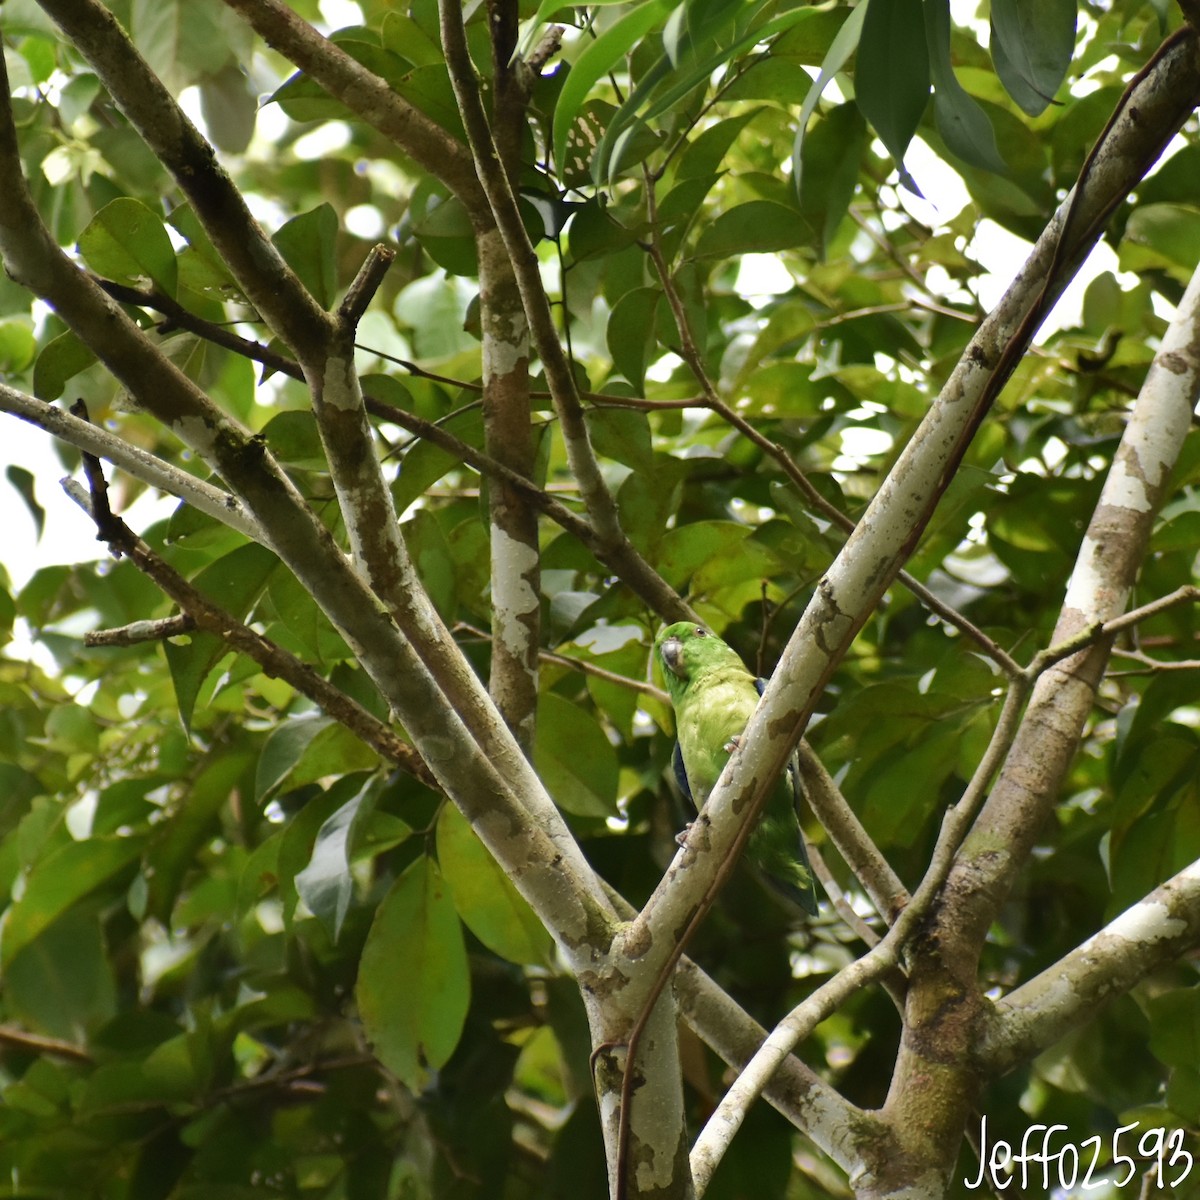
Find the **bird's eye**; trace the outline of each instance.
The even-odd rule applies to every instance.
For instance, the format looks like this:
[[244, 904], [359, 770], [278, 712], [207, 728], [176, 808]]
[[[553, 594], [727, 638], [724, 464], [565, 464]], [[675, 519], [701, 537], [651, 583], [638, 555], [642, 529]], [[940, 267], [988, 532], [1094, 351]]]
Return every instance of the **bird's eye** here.
[[694, 631], [695, 635], [699, 637], [704, 637], [708, 636], [708, 631], [702, 627], [696, 627]]

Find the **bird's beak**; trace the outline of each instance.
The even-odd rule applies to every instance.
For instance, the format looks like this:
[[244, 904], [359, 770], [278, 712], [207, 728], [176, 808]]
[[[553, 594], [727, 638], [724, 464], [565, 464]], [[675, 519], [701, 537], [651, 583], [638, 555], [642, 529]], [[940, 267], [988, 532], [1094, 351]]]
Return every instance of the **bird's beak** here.
[[679, 678], [685, 678], [685, 671], [682, 659], [682, 641], [677, 637], [670, 637], [663, 642], [660, 649], [661, 656], [664, 666]]

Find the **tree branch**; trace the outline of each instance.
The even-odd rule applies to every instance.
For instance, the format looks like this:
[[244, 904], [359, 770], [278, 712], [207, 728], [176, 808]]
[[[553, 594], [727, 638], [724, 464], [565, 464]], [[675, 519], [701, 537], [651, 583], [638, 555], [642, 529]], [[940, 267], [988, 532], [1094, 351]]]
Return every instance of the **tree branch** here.
[[[1130, 99], [1094, 157], [1091, 170], [1053, 218], [1014, 283], [983, 324], [831, 567], [817, 586], [731, 762], [711, 794], [687, 842], [629, 933], [630, 944], [667, 960], [671, 944], [710, 901], [714, 861], [724, 862], [741, 846], [768, 792], [802, 735], [816, 703], [852, 641], [913, 549], [978, 428], [1034, 331], [1096, 239], [1102, 221], [1136, 183], [1189, 113], [1200, 84], [1195, 38], [1188, 36], [1168, 43], [1154, 70], [1133, 89]], [[1059, 248], [1060, 235], [1069, 217], [1068, 244]]]
[[810, 744], [803, 739], [798, 748], [799, 772], [805, 798], [842, 857], [862, 886], [886, 924], [890, 925], [909, 900], [909, 893], [874, 843]]
[[[537, 707], [538, 651], [541, 635], [541, 575], [537, 509], [527, 487], [494, 479], [488, 493], [492, 627], [494, 632], [488, 690], [508, 725], [527, 752], [532, 748]], [[521, 297], [502, 242], [494, 228], [476, 233], [479, 268], [483, 379], [484, 442], [491, 457], [513, 474], [529, 480], [534, 473], [536, 453], [529, 390], [529, 337]], [[496, 36], [512, 24], [506, 17], [495, 24]], [[516, 104], [517, 93], [505, 89], [506, 104]]]
[[9, 1048], [20, 1053], [45, 1054], [85, 1064], [93, 1063], [92, 1056], [84, 1049], [71, 1042], [31, 1033], [9, 1024], [0, 1025], [0, 1048]]
[[382, 244], [376, 244], [371, 250], [338, 308], [336, 315], [339, 331], [353, 338], [361, 319], [396, 257], [396, 249]]
[[[431, 788], [438, 789], [435, 778], [414, 747], [308, 665], [258, 633], [207, 598], [155, 552], [109, 509], [103, 472], [98, 459], [85, 452], [84, 463], [90, 487], [86, 492], [71, 480], [64, 480], [65, 491], [95, 520], [99, 537], [107, 542], [115, 556], [124, 555], [181, 608], [182, 616], [167, 618], [165, 622], [143, 622], [138, 624], [159, 626], [158, 637], [169, 637], [193, 627], [215, 634], [235, 650], [254, 660], [268, 677], [282, 679], [349, 730], [379, 754]], [[99, 631], [101, 636], [85, 639], [89, 645], [128, 645], [135, 636], [130, 626], [121, 631]], [[138, 630], [136, 640], [147, 640]], [[126, 635], [119, 640], [113, 633]]]
[[[647, 172], [646, 189], [651, 238], [649, 252], [679, 332], [681, 355], [702, 390], [702, 404], [774, 459], [811, 507], [848, 534], [854, 533], [855, 523], [817, 490], [784, 447], [762, 433], [720, 397], [705, 366], [688, 314], [662, 250], [658, 232], [653, 183]], [[1019, 673], [1020, 667], [1009, 654], [965, 616], [941, 600], [907, 571], [900, 570], [897, 578], [927, 609], [971, 639], [1012, 679]]]
[[[168, 617], [149, 620], [139, 620], [120, 627], [87, 631], [83, 637], [84, 645], [90, 647], [125, 647], [153, 641], [162, 641], [187, 633], [196, 627], [195, 620], [185, 612]], [[81, 499], [69, 491], [72, 498]]]
[[696, 619], [693, 612], [634, 548], [622, 530], [616, 507], [593, 452], [574, 374], [556, 332], [536, 256], [521, 219], [514, 195], [488, 126], [467, 46], [461, 5], [454, 0], [439, 0], [443, 48], [477, 172], [491, 210], [491, 219], [501, 235], [519, 287], [531, 333], [554, 402], [570, 464], [592, 525], [613, 561], [622, 564], [618, 573], [640, 595], [653, 595], [652, 608], [669, 620]]
[[753, 1102], [758, 1097], [776, 1069], [811, 1030], [861, 988], [882, 978], [900, 965], [900, 954], [927, 914], [953, 865], [955, 852], [964, 839], [985, 796], [987, 785], [1003, 760], [1017, 731], [1021, 709], [1030, 684], [1024, 679], [1010, 685], [1000, 717], [986, 751], [961, 799], [946, 813], [924, 878], [908, 904], [898, 915], [882, 940], [820, 987], [777, 1025], [719, 1104], [692, 1149], [692, 1168], [698, 1192], [702, 1192]]
[[[1192, 411], [1200, 395], [1200, 269], [1195, 273], [1164, 336], [1133, 408], [1078, 555], [1053, 640], [1067, 652], [1037, 682], [1020, 736], [948, 884], [943, 940], [948, 950], [962, 961], [957, 970], [971, 971], [986, 930], [1025, 861], [1074, 755], [1108, 658], [1112, 637], [1130, 621], [1142, 619], [1146, 611], [1122, 615], [1167, 488], [1169, 472], [1191, 427]], [[1090, 646], [1070, 654], [1080, 635]], [[1173, 597], [1154, 602], [1155, 606], [1180, 600]]]
[[1183, 869], [1047, 969], [997, 1002], [988, 1020], [979, 1051], [990, 1071], [1000, 1075], [1027, 1061], [1097, 1014], [1100, 1007], [1116, 996], [1123, 995], [1151, 973], [1177, 960], [1180, 955], [1200, 944], [1200, 860]]
[[391, 704], [442, 789], [456, 801], [483, 841], [570, 955], [608, 942], [612, 917], [598, 882], [546, 791], [486, 699], [466, 711], [504, 752], [483, 750], [408, 639], [404, 637], [262, 443], [225, 414], [173, 364], [163, 357], [122, 309], [66, 258], [41, 222], [24, 181], [11, 110], [7, 77], [0, 59], [0, 207], [0, 252], [12, 277], [49, 303], [140, 404], [198, 452], [246, 503], [275, 551], [347, 640], [383, 697]]
[[105, 458], [134, 477], [168, 494], [173, 495], [230, 528], [261, 544], [269, 544], [264, 530], [246, 510], [239, 497], [214, 486], [125, 441], [106, 430], [78, 418], [55, 406], [32, 398], [0, 382], [0, 411], [7, 411], [83, 451]]

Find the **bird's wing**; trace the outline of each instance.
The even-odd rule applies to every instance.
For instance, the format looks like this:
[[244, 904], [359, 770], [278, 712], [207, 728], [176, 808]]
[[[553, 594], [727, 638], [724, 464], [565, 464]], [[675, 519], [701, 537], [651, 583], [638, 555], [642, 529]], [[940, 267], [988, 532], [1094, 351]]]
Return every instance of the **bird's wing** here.
[[695, 803], [688, 780], [681, 747], [678, 741], [676, 741], [672, 757], [672, 765], [675, 781], [682, 795], [689, 805], [695, 810]]
[[[818, 904], [813, 874], [801, 823], [800, 802], [801, 794], [798, 755], [793, 753], [788, 762], [787, 774], [789, 797], [796, 821], [795, 838], [796, 859], [807, 879], [807, 886], [798, 880], [796, 886], [784, 885], [785, 889], [810, 916], [818, 915]], [[761, 678], [755, 678], [755, 688], [760, 698], [764, 693], [767, 681]]]

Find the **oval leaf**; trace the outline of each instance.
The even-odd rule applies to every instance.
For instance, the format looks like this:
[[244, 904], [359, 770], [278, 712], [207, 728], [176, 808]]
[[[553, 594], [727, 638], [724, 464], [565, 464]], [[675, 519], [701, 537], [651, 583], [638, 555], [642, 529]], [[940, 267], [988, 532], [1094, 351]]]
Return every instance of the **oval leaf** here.
[[991, 47], [994, 65], [1006, 89], [1021, 108], [1031, 116], [1038, 116], [1053, 99], [1065, 76], [1074, 51], [1076, 22], [1076, 0], [993, 0], [991, 7]]
[[537, 709], [537, 736], [534, 753], [535, 766], [558, 806], [575, 815], [604, 818], [614, 815], [619, 768], [615, 750], [602, 729], [584, 710], [563, 697], [553, 693], [547, 693], [539, 698]]
[[378, 791], [378, 780], [372, 780], [325, 821], [318, 832], [308, 864], [294, 877], [298, 893], [310, 910], [328, 929], [332, 938], [336, 942], [353, 894], [353, 880], [350, 868], [351, 839], [360, 816], [366, 817], [373, 807]]
[[450, 888], [459, 917], [482, 943], [499, 956], [517, 964], [549, 963], [553, 952], [552, 939], [533, 911], [477, 836], [459, 810], [451, 804], [444, 804], [435, 830], [438, 860]]
[[326, 309], [333, 304], [337, 289], [335, 243], [338, 226], [337, 214], [331, 205], [325, 203], [286, 222], [271, 239], [273, 243], [312, 296]]
[[8, 909], [0, 938], [0, 963], [7, 965], [24, 948], [73, 905], [120, 873], [140, 855], [145, 843], [145, 838], [112, 836], [68, 843], [49, 854], [32, 868], [20, 899]]
[[1005, 172], [1006, 166], [997, 149], [994, 130], [981, 105], [961, 87], [952, 69], [950, 41], [951, 26], [949, 0], [925, 0], [924, 9], [930, 66], [934, 87], [935, 118], [938, 130], [950, 151], [971, 165], [1000, 174]]
[[855, 70], [856, 99], [861, 112], [876, 131], [903, 174], [903, 156], [923, 114], [929, 96], [930, 76], [921, 0], [869, 0], [857, 54]]
[[410, 1089], [420, 1090], [428, 1083], [431, 1072], [445, 1065], [459, 1042], [469, 1003], [470, 985], [467, 959], [461, 928], [448, 887], [436, 863], [422, 856], [398, 878], [379, 906], [363, 949], [356, 988], [359, 1013], [374, 1050], [382, 1062]]
[[149, 278], [163, 293], [175, 295], [177, 280], [177, 264], [174, 249], [161, 218], [143, 203], [130, 197], [119, 197], [100, 210], [79, 236], [79, 252], [94, 272], [107, 278], [127, 283]]

